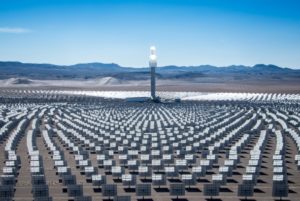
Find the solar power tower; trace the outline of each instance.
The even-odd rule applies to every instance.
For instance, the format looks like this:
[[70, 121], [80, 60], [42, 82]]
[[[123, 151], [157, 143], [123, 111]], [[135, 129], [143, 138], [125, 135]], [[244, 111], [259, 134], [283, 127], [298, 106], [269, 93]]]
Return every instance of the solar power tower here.
[[150, 58], [149, 65], [151, 72], [151, 96], [152, 100], [156, 101], [157, 100], [156, 93], [156, 83], [155, 72], [157, 65], [156, 49], [155, 46], [151, 46], [150, 49]]

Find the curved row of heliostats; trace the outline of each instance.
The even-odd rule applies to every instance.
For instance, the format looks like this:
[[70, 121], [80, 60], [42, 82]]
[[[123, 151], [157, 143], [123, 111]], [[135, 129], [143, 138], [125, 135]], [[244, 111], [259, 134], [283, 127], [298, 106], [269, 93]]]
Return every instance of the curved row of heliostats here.
[[[212, 101], [210, 100], [237, 101], [280, 101], [284, 102], [295, 101], [300, 101], [300, 94], [271, 93], [251, 93], [229, 92], [225, 92], [221, 93], [217, 92], [180, 92], [158, 91], [158, 96], [171, 99], [178, 98], [184, 100], [205, 100]], [[1, 89], [0, 93], [2, 97], [20, 98], [25, 97], [36, 97], [40, 98], [51, 97], [56, 98], [63, 95], [68, 96], [97, 97], [110, 98], [123, 99], [135, 97], [150, 97], [150, 91], [104, 91], [82, 90], [51, 90], [23, 89]]]

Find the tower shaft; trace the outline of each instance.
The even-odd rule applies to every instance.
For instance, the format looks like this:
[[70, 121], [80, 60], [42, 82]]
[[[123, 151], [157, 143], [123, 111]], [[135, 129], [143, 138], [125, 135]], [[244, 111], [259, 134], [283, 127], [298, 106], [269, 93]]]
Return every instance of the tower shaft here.
[[151, 97], [154, 101], [156, 98], [156, 85], [155, 72], [155, 68], [157, 67], [151, 66]]

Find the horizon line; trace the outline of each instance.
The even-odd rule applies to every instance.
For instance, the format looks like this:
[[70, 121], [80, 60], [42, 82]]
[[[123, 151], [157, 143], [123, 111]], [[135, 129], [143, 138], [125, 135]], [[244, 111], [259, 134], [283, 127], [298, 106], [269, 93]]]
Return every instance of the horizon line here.
[[[82, 62], [70, 64], [57, 64], [45, 62], [33, 62], [13, 61], [8, 61], [0, 60], [0, 63], [13, 63], [32, 64], [46, 65], [61, 66], [65, 66], [65, 67], [77, 65], [82, 64], [91, 64], [95, 63], [109, 65], [109, 64], [114, 65], [116, 65], [123, 68], [148, 68], [148, 66], [124, 66], [120, 64], [113, 62], [102, 62], [98, 61], [90, 62]], [[175, 66], [176, 67], [194, 67], [209, 66], [213, 67], [222, 68], [237, 66], [250, 67], [250, 68], [255, 66], [258, 65], [274, 66], [279, 67], [285, 69], [300, 70], [300, 68], [294, 67], [290, 67], [282, 66], [270, 63], [269, 64], [263, 63], [257, 63], [253, 65], [236, 64], [224, 65], [223, 66], [208, 64], [188, 65], [181, 65], [171, 64], [167, 65], [157, 66], [158, 68], [163, 67]]]

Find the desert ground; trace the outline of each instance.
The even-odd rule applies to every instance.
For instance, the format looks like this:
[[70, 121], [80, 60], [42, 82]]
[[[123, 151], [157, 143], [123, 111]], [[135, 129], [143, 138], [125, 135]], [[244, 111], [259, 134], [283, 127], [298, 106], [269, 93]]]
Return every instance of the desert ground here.
[[[300, 93], [300, 79], [289, 80], [259, 80], [233, 81], [220, 80], [216, 82], [216, 79], [210, 80], [194, 81], [196, 80], [163, 80], [157, 79], [157, 91], [177, 91], [182, 92], [186, 91], [197, 92], [239, 92], [262, 93]], [[17, 79], [0, 80], [0, 88], [5, 89], [5, 88], [26, 89], [26, 88], [33, 89], [64, 89], [87, 90], [110, 91], [145, 91], [149, 89], [150, 80], [134, 81], [122, 81], [111, 78], [101, 78], [103, 79], [89, 80], [39, 80]]]

